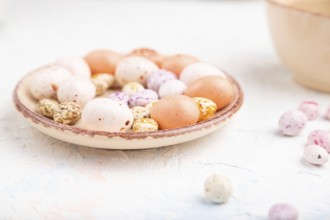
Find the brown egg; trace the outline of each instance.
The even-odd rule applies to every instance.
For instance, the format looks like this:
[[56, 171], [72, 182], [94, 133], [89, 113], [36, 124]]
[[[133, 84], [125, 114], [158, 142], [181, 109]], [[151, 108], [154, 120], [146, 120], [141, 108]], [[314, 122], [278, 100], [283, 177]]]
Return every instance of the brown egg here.
[[213, 101], [217, 106], [217, 110], [221, 109], [225, 107], [232, 101], [234, 94], [234, 90], [230, 82], [226, 79], [222, 77], [216, 76], [206, 76], [196, 80], [189, 84], [184, 94], [190, 97], [201, 97], [209, 99]]
[[160, 68], [168, 70], [174, 73], [178, 76], [179, 76], [183, 68], [190, 64], [200, 61], [198, 59], [192, 56], [188, 55], [181, 54], [177, 54], [177, 55], [170, 56], [163, 59], [163, 63], [162, 61]]
[[156, 51], [152, 49], [148, 48], [139, 48], [135, 49], [128, 54], [128, 56], [141, 56], [146, 58], [157, 64], [159, 67], [162, 62], [164, 58], [163, 56]]
[[171, 95], [163, 98], [156, 103], [151, 109], [150, 116], [155, 120], [156, 120], [159, 125], [160, 129], [171, 129], [183, 127], [196, 124], [198, 120], [200, 115], [198, 107], [194, 101], [194, 100], [189, 97], [182, 95]]
[[110, 50], [94, 50], [89, 53], [85, 56], [85, 60], [88, 64], [93, 74], [101, 73], [105, 73], [114, 74], [116, 66], [123, 57], [122, 55]]

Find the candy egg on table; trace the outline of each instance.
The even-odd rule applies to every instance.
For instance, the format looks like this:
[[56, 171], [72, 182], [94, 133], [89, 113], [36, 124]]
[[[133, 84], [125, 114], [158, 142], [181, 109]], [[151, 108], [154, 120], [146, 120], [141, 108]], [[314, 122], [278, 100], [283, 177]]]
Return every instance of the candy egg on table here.
[[128, 95], [123, 92], [119, 91], [114, 91], [116, 92], [112, 92], [108, 97], [109, 99], [119, 102], [123, 103], [127, 105], [128, 105], [129, 97]]
[[132, 130], [135, 132], [144, 132], [157, 131], [158, 129], [158, 124], [154, 119], [150, 118], [141, 118], [136, 120], [135, 120], [133, 124]]
[[62, 67], [56, 66], [51, 66], [42, 68], [36, 70], [34, 77], [29, 86], [30, 91], [33, 97], [39, 100], [46, 98], [56, 98], [56, 93], [60, 84], [72, 76], [70, 72], [66, 69]]
[[305, 147], [303, 155], [305, 160], [306, 161], [311, 164], [316, 165], [322, 165], [328, 162], [328, 158], [329, 156], [327, 151], [322, 147], [318, 145], [310, 145], [306, 147]]
[[134, 119], [132, 113], [126, 104], [119, 102], [106, 98], [95, 98], [87, 103], [82, 112], [81, 124], [84, 128], [94, 130], [113, 132], [122, 132], [126, 131], [131, 128]]
[[179, 128], [196, 124], [199, 118], [199, 110], [197, 106], [193, 100], [189, 97], [182, 95], [170, 95], [172, 96], [167, 96], [159, 100], [151, 109], [150, 113], [150, 117], [157, 121], [159, 125], [160, 129], [170, 129]]
[[215, 103], [209, 99], [204, 98], [200, 97], [194, 97], [193, 99], [196, 103], [198, 107], [200, 112], [200, 116], [198, 122], [203, 121], [209, 119], [214, 116], [215, 112], [216, 114], [217, 107]]
[[83, 58], [76, 56], [65, 56], [61, 57], [55, 61], [55, 65], [61, 66], [61, 67], [65, 68], [74, 75], [77, 75], [82, 76], [88, 78], [91, 76], [91, 71], [87, 63]]
[[162, 69], [165, 69], [172, 72], [178, 76], [179, 76], [182, 70], [187, 66], [193, 63], [199, 62], [199, 60], [197, 58], [190, 55], [180, 54], [176, 54], [176, 55], [165, 57], [160, 65]]
[[234, 89], [230, 82], [225, 78], [218, 76], [205, 76], [189, 84], [187, 88], [184, 93], [186, 95], [193, 98], [194, 97], [201, 97], [209, 99], [213, 101], [217, 106], [217, 110], [219, 110], [225, 107], [232, 101], [234, 94]]
[[319, 115], [319, 107], [318, 103], [317, 103], [313, 101], [305, 101], [299, 106], [299, 110], [305, 114], [308, 120], [315, 120]]
[[307, 122], [307, 118], [306, 118], [305, 114], [297, 110], [292, 110], [284, 113], [280, 118], [278, 124], [279, 122], [279, 130], [281, 134], [288, 136], [295, 136], [302, 132], [303, 128], [304, 129]]
[[228, 201], [232, 193], [232, 186], [230, 180], [226, 177], [221, 175], [215, 174], [210, 176], [206, 179], [206, 180], [204, 184], [204, 192], [206, 199], [214, 203], [218, 203], [219, 204], [224, 203]]
[[180, 95], [184, 93], [187, 87], [186, 84], [179, 80], [171, 80], [162, 84], [159, 89], [158, 93], [160, 98], [162, 98], [166, 96], [173, 95]]
[[54, 110], [54, 114], [53, 117], [54, 121], [60, 123], [64, 124], [71, 125], [75, 124], [81, 117], [82, 111], [81, 107], [76, 103], [74, 102], [64, 102], [60, 104], [59, 104], [57, 108]]
[[148, 48], [138, 48], [136, 49], [135, 49], [128, 54], [128, 56], [141, 56], [150, 60], [155, 63], [156, 63], [159, 67], [162, 62], [163, 58], [163, 56], [161, 55], [156, 51], [152, 49]]
[[86, 103], [95, 97], [96, 93], [96, 89], [94, 84], [89, 80], [83, 77], [76, 76], [72, 76], [64, 82], [60, 84], [57, 93], [58, 100], [61, 102], [67, 102], [71, 101], [75, 102], [81, 106], [83, 107]]
[[157, 100], [158, 100], [158, 94], [154, 91], [149, 89], [145, 89], [130, 96], [128, 102], [129, 106], [145, 106], [151, 102]]
[[293, 206], [289, 204], [283, 203], [276, 203], [278, 204], [274, 204], [270, 209], [268, 215], [268, 220], [298, 220], [299, 216], [298, 210]]
[[99, 49], [101, 50], [95, 50], [90, 52], [85, 56], [85, 60], [88, 64], [91, 70], [92, 74], [101, 73], [115, 74], [114, 73], [117, 65], [123, 57], [124, 56], [120, 54], [110, 50]]
[[173, 73], [163, 69], [160, 69], [160, 70], [153, 72], [147, 79], [147, 88], [150, 89], [154, 90], [154, 91], [158, 92], [159, 89], [162, 84], [168, 81], [176, 79], [176, 77]]
[[129, 109], [131, 110], [131, 111], [135, 120], [143, 118], [149, 118], [150, 114], [150, 112], [148, 108], [140, 106], [135, 106]]
[[117, 82], [121, 85], [125, 85], [126, 83], [133, 82], [137, 82], [143, 84], [141, 85], [145, 85], [147, 79], [151, 73], [158, 70], [159, 68], [156, 64], [149, 60], [143, 57], [135, 56], [130, 56], [132, 57], [127, 57], [120, 61], [117, 66], [115, 71], [115, 75]]
[[315, 130], [310, 133], [308, 137], [308, 144], [311, 145], [318, 145], [324, 148], [330, 153], [330, 131], [328, 130], [323, 130], [319, 129], [321, 130]]
[[123, 92], [128, 95], [129, 95], [129, 96], [141, 91], [143, 91], [145, 89], [143, 85], [137, 82], [130, 82], [126, 84], [125, 84], [122, 89], [122, 93]]
[[43, 99], [39, 101], [37, 105], [36, 110], [42, 114], [44, 116], [51, 118], [53, 118], [54, 112], [56, 107], [57, 109], [58, 105], [58, 101], [51, 99]]
[[114, 85], [115, 81], [115, 80], [114, 76], [106, 73], [100, 73], [96, 74], [93, 74], [92, 79], [92, 81], [96, 88], [96, 95], [101, 95], [106, 91], [112, 86]]

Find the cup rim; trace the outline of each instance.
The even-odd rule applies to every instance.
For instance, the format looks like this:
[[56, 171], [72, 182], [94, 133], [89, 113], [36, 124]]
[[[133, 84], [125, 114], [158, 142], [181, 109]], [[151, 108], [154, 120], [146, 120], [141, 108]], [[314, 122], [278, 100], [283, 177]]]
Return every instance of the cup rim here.
[[303, 13], [309, 14], [314, 16], [321, 17], [325, 18], [330, 19], [330, 15], [328, 15], [316, 12], [312, 12], [304, 9], [302, 9], [289, 5], [279, 2], [276, 0], [267, 0], [268, 3], [273, 5], [287, 9], [289, 9]]

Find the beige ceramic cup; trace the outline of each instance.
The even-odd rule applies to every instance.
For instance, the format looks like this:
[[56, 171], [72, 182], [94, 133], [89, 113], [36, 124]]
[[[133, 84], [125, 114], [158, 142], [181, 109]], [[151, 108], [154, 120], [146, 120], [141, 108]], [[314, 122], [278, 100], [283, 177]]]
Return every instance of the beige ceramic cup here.
[[270, 29], [274, 44], [280, 56], [284, 62], [294, 74], [294, 78], [300, 83], [311, 88], [323, 91], [330, 92], [330, 0], [267, 0], [267, 12]]

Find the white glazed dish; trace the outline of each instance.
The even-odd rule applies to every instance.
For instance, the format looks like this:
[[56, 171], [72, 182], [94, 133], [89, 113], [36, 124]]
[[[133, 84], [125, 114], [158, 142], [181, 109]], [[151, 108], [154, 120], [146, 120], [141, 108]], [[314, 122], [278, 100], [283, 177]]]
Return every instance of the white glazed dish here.
[[28, 86], [30, 81], [33, 77], [33, 71], [22, 78], [14, 90], [13, 99], [15, 106], [20, 115], [35, 128], [45, 134], [63, 141], [75, 144], [89, 147], [109, 149], [142, 149], [168, 146], [193, 140], [206, 135], [216, 130], [224, 125], [240, 108], [243, 102], [243, 92], [236, 80], [228, 75], [228, 77], [234, 88], [235, 94], [231, 103], [225, 108], [217, 112], [213, 118], [195, 125], [181, 128], [167, 130], [163, 130], [151, 132], [142, 132], [138, 133], [132, 132], [109, 132], [89, 130], [79, 127], [79, 123], [73, 126], [58, 123], [35, 112], [35, 107], [37, 102], [30, 94]]

